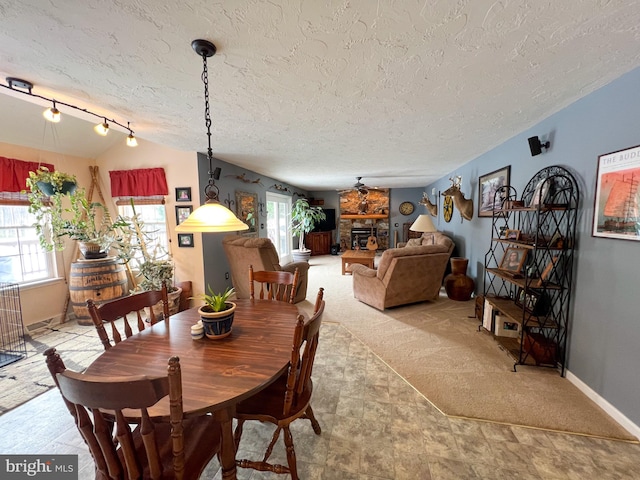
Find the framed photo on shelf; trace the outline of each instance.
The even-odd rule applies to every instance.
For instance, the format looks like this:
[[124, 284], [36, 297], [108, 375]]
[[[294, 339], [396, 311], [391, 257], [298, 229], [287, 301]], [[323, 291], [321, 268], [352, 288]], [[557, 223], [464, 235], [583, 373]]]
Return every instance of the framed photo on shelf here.
[[545, 204], [545, 200], [550, 189], [551, 184], [553, 183], [553, 179], [549, 178], [546, 178], [539, 181], [535, 188], [528, 207], [536, 207], [541, 206]]
[[640, 241], [640, 226], [637, 215], [639, 199], [640, 167], [640, 145], [630, 148], [598, 156], [598, 165], [596, 179], [595, 206], [593, 220], [592, 236], [606, 238]]
[[551, 261], [547, 264], [536, 284], [537, 287], [542, 287], [543, 285], [548, 279], [553, 269], [555, 264], [557, 263], [559, 258], [558, 256], [554, 256]]
[[177, 225], [180, 225], [183, 221], [187, 219], [190, 214], [192, 213], [193, 207], [190, 205], [186, 206], [177, 206], [175, 207], [176, 211], [176, 219]]
[[192, 200], [191, 195], [191, 187], [179, 187], [175, 188], [175, 196], [176, 202], [189, 202]]
[[520, 230], [511, 229], [507, 229], [505, 233], [505, 237], [507, 240], [511, 240], [516, 241], [520, 239]]
[[550, 308], [550, 299], [546, 293], [541, 293], [531, 290], [526, 292], [523, 288], [519, 287], [515, 299], [515, 305], [526, 310], [529, 313], [536, 316], [546, 316]]
[[500, 264], [499, 269], [511, 272], [515, 274], [521, 273], [527, 254], [528, 250], [524, 248], [510, 247], [506, 249]]
[[189, 233], [185, 234], [180, 234], [179, 232], [178, 237], [178, 246], [181, 247], [194, 247], [194, 235]]
[[494, 202], [496, 199], [496, 192], [502, 187], [509, 186], [510, 178], [510, 166], [507, 166], [493, 172], [483, 175], [479, 177], [479, 186], [478, 217], [492, 217], [494, 208], [501, 208], [501, 203], [494, 206]]

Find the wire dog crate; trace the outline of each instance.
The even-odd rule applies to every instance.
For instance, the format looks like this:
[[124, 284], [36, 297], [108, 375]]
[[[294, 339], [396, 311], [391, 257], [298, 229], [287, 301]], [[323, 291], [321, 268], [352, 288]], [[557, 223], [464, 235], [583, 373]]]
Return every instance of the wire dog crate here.
[[26, 357], [26, 349], [18, 284], [0, 282], [0, 368]]

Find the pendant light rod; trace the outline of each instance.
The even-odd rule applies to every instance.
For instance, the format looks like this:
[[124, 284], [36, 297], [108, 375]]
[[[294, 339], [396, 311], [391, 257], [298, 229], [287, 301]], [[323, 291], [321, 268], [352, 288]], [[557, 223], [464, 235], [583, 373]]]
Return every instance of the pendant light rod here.
[[25, 80], [13, 77], [6, 77], [7, 85], [0, 83], [0, 86], [9, 90], [44, 100], [53, 104], [53, 109], [57, 111], [57, 105], [63, 105], [72, 109], [77, 110], [89, 115], [93, 116], [102, 120], [100, 123], [108, 123], [117, 125], [129, 132], [130, 137], [134, 135], [133, 131], [130, 127], [128, 121], [126, 126], [114, 119], [109, 119], [104, 116], [93, 112], [85, 108], [83, 108], [58, 100], [33, 93], [32, 91], [34, 84]]
[[209, 98], [207, 59], [215, 54], [217, 47], [207, 40], [198, 39], [191, 43], [193, 50], [203, 59], [203, 67], [202, 80], [204, 85], [205, 107], [205, 120], [208, 141], [207, 156], [209, 164], [208, 174], [209, 178], [208, 184], [204, 190], [206, 199], [205, 203], [192, 212], [189, 216], [175, 228], [176, 233], [197, 232], [226, 232], [248, 230], [249, 226], [238, 218], [232, 211], [219, 202], [219, 190], [215, 183], [220, 177], [220, 167], [213, 169], [213, 155], [211, 143], [211, 120]]
[[205, 124], [207, 131], [207, 142], [208, 140], [207, 156], [209, 167], [208, 173], [209, 177], [208, 185], [205, 188], [205, 195], [207, 200], [219, 201], [219, 190], [215, 183], [215, 176], [213, 170], [213, 155], [211, 143], [211, 121], [209, 97], [208, 78], [208, 70], [207, 59], [216, 54], [216, 46], [210, 41], [202, 39], [197, 39], [191, 42], [192, 49], [203, 59], [203, 71], [201, 76], [204, 86], [205, 112]]

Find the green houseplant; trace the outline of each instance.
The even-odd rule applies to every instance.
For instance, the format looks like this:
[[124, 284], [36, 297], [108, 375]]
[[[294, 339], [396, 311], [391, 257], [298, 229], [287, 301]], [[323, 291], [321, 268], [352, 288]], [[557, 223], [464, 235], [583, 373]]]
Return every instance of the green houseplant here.
[[209, 284], [208, 288], [208, 292], [191, 298], [200, 299], [206, 303], [198, 309], [205, 334], [208, 338], [215, 339], [219, 339], [227, 337], [231, 332], [236, 304], [228, 300], [236, 291], [232, 288], [227, 287], [223, 293], [215, 293]]
[[306, 249], [304, 242], [304, 236], [313, 230], [317, 223], [326, 219], [326, 215], [320, 207], [311, 206], [305, 198], [300, 198], [292, 205], [291, 220], [291, 227], [293, 235], [299, 237], [299, 248], [297, 253], [294, 249], [294, 259], [304, 260], [308, 260], [310, 254], [310, 250]]
[[64, 236], [80, 242], [80, 250], [86, 258], [103, 258], [107, 256], [108, 249], [115, 238], [110, 215], [107, 209], [100, 202], [90, 202], [86, 196], [85, 189], [77, 187], [75, 176], [59, 172], [51, 172], [45, 167], [41, 167], [35, 172], [30, 172], [26, 182], [28, 188], [29, 210], [35, 217], [34, 225], [41, 245], [47, 251], [64, 249]]
[[136, 211], [133, 201], [131, 201], [133, 215], [129, 217], [119, 215], [113, 225], [117, 234], [113, 243], [113, 247], [124, 264], [137, 270], [142, 277], [136, 289], [144, 291], [151, 290], [160, 290], [165, 282], [170, 293], [177, 289], [173, 287], [174, 265], [170, 255], [153, 237], [153, 232], [149, 230], [140, 216]]

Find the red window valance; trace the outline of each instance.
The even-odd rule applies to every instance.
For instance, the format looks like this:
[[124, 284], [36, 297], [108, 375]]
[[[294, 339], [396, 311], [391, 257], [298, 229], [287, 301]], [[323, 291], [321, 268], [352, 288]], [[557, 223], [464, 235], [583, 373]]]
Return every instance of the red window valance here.
[[41, 166], [45, 166], [51, 171], [55, 171], [54, 165], [46, 163], [36, 162], [31, 162], [8, 158], [0, 156], [0, 192], [19, 192], [27, 189], [26, 180], [29, 176], [29, 171], [36, 171]]
[[166, 180], [165, 173], [163, 168], [152, 168], [148, 169], [142, 169], [111, 171], [109, 172], [111, 184], [111, 197], [134, 197], [149, 196], [168, 195], [168, 188]]

